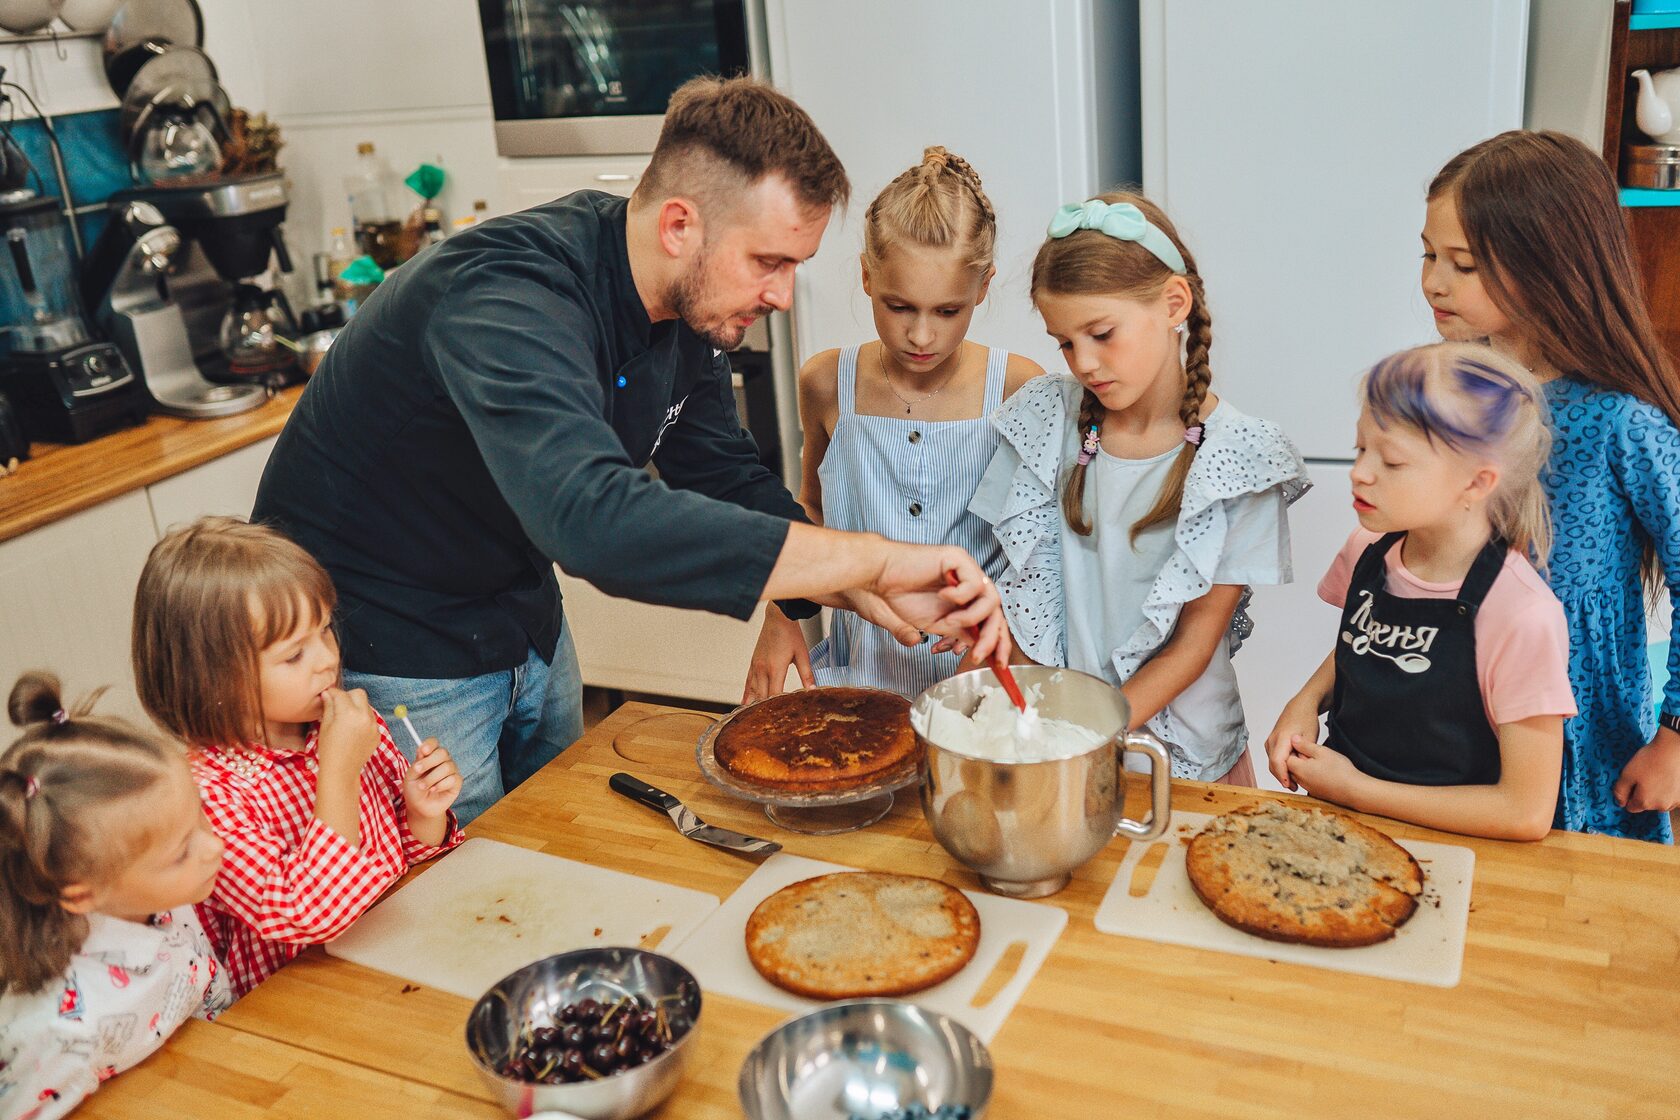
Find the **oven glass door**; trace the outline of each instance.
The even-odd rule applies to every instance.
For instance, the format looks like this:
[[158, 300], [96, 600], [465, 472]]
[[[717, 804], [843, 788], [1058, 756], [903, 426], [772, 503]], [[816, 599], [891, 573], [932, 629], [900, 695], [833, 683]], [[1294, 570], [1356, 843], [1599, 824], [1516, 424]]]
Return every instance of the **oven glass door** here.
[[480, 0], [479, 5], [496, 120], [517, 121], [662, 115], [672, 91], [698, 74], [744, 74], [749, 67], [742, 0], [596, 0], [586, 3], [557, 0]]

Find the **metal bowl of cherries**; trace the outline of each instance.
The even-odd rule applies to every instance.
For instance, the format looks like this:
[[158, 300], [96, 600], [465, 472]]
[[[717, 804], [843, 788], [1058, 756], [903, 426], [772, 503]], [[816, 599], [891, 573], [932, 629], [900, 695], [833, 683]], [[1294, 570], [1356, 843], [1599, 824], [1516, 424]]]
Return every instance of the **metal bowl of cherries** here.
[[515, 1116], [550, 1109], [591, 1120], [626, 1120], [651, 1110], [668, 1097], [680, 1081], [695, 1037], [701, 1008], [700, 986], [689, 972], [670, 958], [635, 948], [593, 948], [553, 956], [527, 966], [501, 980], [476, 1002], [466, 1025], [467, 1047], [482, 1077]]

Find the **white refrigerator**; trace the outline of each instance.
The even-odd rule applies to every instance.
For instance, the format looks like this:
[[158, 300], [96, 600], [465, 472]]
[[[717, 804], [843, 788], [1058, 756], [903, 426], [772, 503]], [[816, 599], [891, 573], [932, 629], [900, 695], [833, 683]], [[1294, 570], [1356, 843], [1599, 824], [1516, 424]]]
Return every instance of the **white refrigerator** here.
[[1264, 773], [1262, 743], [1284, 704], [1333, 648], [1338, 615], [1316, 596], [1316, 584], [1354, 525], [1346, 473], [1354, 439], [1357, 379], [1374, 361], [1396, 350], [1437, 339], [1419, 284], [1424, 192], [1445, 160], [1481, 139], [1522, 125], [1529, 0], [1279, 0], [1262, 4], [1228, 0], [1142, 0], [1140, 7], [1143, 179], [1147, 191], [1167, 209], [1198, 259], [1212, 311], [1214, 389], [1244, 411], [1281, 423], [1307, 457], [1315, 487], [1291, 512], [1295, 584], [1257, 590], [1252, 608], [1257, 630], [1235, 660], [1258, 771]]
[[966, 158], [980, 174], [999, 218], [997, 277], [970, 331], [971, 339], [1028, 355], [1052, 370], [1062, 365], [1027, 297], [1029, 266], [1056, 206], [1123, 180], [1138, 179], [1137, 0], [802, 0], [765, 0], [772, 80], [811, 114], [844, 164], [854, 189], [850, 207], [832, 221], [818, 256], [800, 268], [793, 319], [797, 358], [874, 338], [872, 319], [858, 279], [862, 216], [870, 201], [899, 172], [919, 162], [925, 146], [939, 144]]

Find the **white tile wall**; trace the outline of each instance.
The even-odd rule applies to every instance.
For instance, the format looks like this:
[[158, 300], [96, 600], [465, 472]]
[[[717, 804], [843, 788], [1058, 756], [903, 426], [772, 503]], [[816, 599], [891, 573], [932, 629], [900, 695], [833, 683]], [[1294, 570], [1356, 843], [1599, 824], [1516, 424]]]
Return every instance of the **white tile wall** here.
[[448, 220], [471, 211], [473, 199], [485, 198], [499, 212], [497, 168], [487, 74], [475, 0], [285, 0], [200, 0], [207, 27], [207, 45], [236, 104], [266, 112], [280, 124], [286, 146], [280, 160], [290, 179], [292, 198], [285, 230], [298, 269], [287, 285], [294, 299], [313, 300], [310, 256], [326, 248], [331, 229], [351, 221], [343, 181], [351, 169], [359, 142], [371, 141], [400, 179], [423, 161], [443, 166], [448, 180], [439, 200]]

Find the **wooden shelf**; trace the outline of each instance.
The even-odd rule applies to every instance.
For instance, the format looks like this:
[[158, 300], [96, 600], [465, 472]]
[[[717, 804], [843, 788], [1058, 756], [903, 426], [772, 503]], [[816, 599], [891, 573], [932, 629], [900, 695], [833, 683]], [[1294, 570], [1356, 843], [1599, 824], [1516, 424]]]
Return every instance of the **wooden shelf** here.
[[1619, 187], [1620, 203], [1625, 208], [1668, 207], [1680, 206], [1680, 190], [1664, 190], [1630, 187]]
[[[1680, 14], [1633, 13], [1633, 0], [1616, 0], [1611, 10], [1609, 66], [1606, 75], [1606, 104], [1603, 157], [1619, 182], [1625, 179], [1624, 143], [1645, 140], [1636, 127], [1631, 71], [1638, 69], [1657, 71], [1680, 65]], [[1680, 359], [1680, 191], [1620, 187], [1619, 198], [1646, 291], [1651, 316], [1661, 342], [1673, 358]]]

